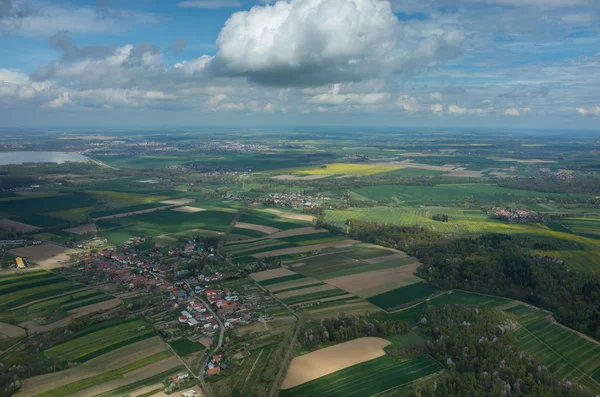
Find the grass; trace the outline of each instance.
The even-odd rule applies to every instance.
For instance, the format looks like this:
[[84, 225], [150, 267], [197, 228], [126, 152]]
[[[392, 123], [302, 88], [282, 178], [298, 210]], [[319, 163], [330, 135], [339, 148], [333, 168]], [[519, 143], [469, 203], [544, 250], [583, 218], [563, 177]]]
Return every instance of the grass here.
[[46, 391], [35, 396], [36, 397], [60, 397], [65, 396], [102, 384], [122, 378], [125, 374], [170, 357], [172, 353], [168, 351], [164, 351], [145, 358], [123, 367], [94, 376], [87, 378], [62, 386], [59, 388]]
[[136, 390], [146, 386], [151, 386], [161, 382], [167, 379], [171, 378], [171, 376], [181, 372], [186, 368], [182, 366], [179, 366], [156, 375], [137, 382], [132, 383], [107, 392], [96, 395], [95, 397], [116, 397], [125, 396], [129, 393]]
[[[240, 222], [271, 227], [283, 230], [298, 228], [307, 226], [311, 224], [310, 222], [304, 222], [296, 220], [288, 220], [263, 211], [250, 211], [241, 215], [238, 222]], [[249, 235], [246, 231], [243, 231], [242, 233]]]
[[521, 326], [516, 333], [519, 346], [535, 357], [559, 378], [568, 379], [584, 385], [596, 393], [600, 393], [600, 346], [580, 336], [574, 332], [550, 321], [548, 313], [532, 308], [524, 306], [518, 306], [506, 311], [515, 316]]
[[126, 213], [150, 209], [167, 206], [169, 205], [158, 202], [150, 202], [131, 206], [117, 208], [115, 209], [104, 210], [94, 211], [89, 214], [91, 218], [97, 218]]
[[169, 342], [169, 345], [174, 349], [175, 353], [182, 357], [198, 352], [205, 350], [206, 348], [204, 345], [198, 342], [193, 342], [186, 338], [182, 338], [173, 342]]
[[348, 294], [348, 292], [340, 289], [331, 289], [325, 291], [315, 292], [307, 294], [302, 295], [298, 295], [288, 298], [283, 299], [283, 303], [284, 302], [289, 305], [300, 304], [304, 302], [313, 301], [329, 298], [337, 296], [340, 296]]
[[413, 284], [367, 298], [367, 301], [385, 310], [391, 309], [395, 307], [403, 305], [419, 299], [422, 299], [436, 292], [436, 290], [428, 284], [424, 282], [420, 282]]
[[292, 388], [280, 392], [280, 397], [310, 397], [314, 396], [327, 397], [349, 397], [353, 396], [364, 397], [378, 395], [382, 393], [389, 393], [395, 390], [400, 389], [416, 380], [434, 373], [441, 369], [440, 365], [428, 356], [424, 356], [404, 361], [394, 359], [388, 356], [382, 357], [355, 365]]
[[112, 350], [138, 341], [155, 335], [154, 329], [149, 329], [146, 323], [142, 321], [132, 321], [126, 323], [103, 329], [78, 337], [67, 342], [53, 347], [43, 352], [43, 355], [48, 359], [56, 361], [74, 361], [83, 362]]

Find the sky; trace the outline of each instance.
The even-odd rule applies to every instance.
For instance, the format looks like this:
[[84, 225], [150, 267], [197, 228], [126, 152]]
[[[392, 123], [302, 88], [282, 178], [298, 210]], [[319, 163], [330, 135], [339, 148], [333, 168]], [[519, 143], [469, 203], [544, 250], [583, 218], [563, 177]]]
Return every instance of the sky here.
[[0, 128], [86, 127], [269, 126], [381, 126], [515, 128], [600, 129], [600, 0], [150, 0], [0, 0]]

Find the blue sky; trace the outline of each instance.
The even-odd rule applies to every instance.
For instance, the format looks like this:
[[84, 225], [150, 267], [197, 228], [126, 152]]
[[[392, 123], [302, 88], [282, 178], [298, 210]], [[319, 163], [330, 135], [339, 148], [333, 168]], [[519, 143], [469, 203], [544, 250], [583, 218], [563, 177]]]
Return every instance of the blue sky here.
[[193, 0], [186, 1], [142, 0], [55, 1], [51, 0], [0, 0], [0, 127], [95, 127], [240, 125], [382, 125], [389, 126], [600, 129], [600, 0]]

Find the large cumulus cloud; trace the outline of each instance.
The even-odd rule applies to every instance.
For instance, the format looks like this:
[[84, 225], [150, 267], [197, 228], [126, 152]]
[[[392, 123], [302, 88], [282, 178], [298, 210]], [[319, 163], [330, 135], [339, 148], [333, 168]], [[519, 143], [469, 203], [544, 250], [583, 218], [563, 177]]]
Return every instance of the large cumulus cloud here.
[[433, 61], [456, 54], [464, 38], [464, 34], [454, 26], [442, 26], [435, 29], [420, 29], [414, 25], [405, 25], [393, 14], [389, 1], [379, 0], [291, 0], [278, 2], [273, 5], [257, 6], [248, 11], [234, 13], [221, 30], [217, 40], [218, 53], [210, 66], [212, 72], [218, 75], [246, 77], [252, 81], [270, 85], [317, 85], [386, 77], [394, 73], [408, 73]]

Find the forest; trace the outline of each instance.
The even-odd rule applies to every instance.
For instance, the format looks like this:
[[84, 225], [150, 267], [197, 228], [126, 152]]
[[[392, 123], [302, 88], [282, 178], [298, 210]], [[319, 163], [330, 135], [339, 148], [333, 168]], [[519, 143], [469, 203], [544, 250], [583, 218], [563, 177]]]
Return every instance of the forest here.
[[497, 234], [488, 234], [473, 238], [464, 238], [442, 243], [422, 243], [412, 246], [408, 251], [424, 264], [417, 269], [417, 275], [436, 287], [442, 289], [462, 289], [517, 299], [554, 312], [557, 320], [565, 325], [600, 340], [600, 277], [592, 273], [584, 273], [573, 270], [560, 260], [534, 254], [529, 249], [528, 243], [507, 235]]
[[420, 321], [420, 329], [433, 340], [427, 343], [427, 352], [448, 370], [433, 380], [423, 382], [419, 387], [419, 395], [424, 397], [439, 396], [594, 396], [580, 386], [569, 383], [561, 383], [543, 366], [537, 363], [535, 359], [520, 351], [516, 346], [513, 331], [518, 327], [501, 312], [484, 306], [477, 308], [456, 305], [428, 306], [425, 318]]

